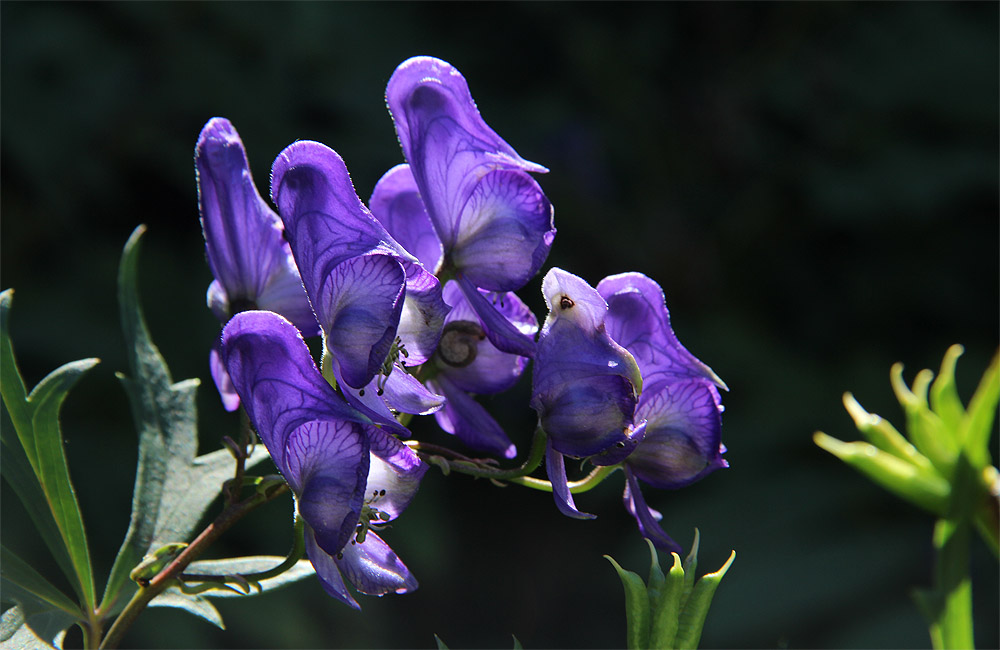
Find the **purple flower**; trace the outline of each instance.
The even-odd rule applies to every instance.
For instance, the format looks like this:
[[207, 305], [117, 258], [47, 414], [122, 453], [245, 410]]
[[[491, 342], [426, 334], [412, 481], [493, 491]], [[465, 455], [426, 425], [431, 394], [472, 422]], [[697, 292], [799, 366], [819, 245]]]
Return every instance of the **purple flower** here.
[[[624, 499], [627, 509], [636, 517], [641, 533], [663, 549], [680, 550], [656, 522], [661, 515], [647, 506], [639, 488], [639, 480], [661, 489], [683, 487], [728, 464], [722, 457], [721, 430], [721, 400], [717, 389], [726, 387], [713, 371], [684, 348], [672, 331], [661, 287], [643, 274], [629, 273], [606, 277], [594, 290], [578, 277], [555, 268], [543, 280], [543, 290], [551, 310], [539, 341], [539, 353], [535, 361], [533, 403], [549, 436], [548, 469], [560, 509], [573, 516], [583, 516], [576, 509], [566, 483], [562, 455], [591, 458], [595, 465], [621, 464], [627, 477]], [[630, 395], [629, 386], [639, 389]]]
[[[429, 373], [428, 385], [448, 399], [444, 407], [434, 415], [441, 428], [457, 437], [472, 448], [498, 454], [508, 458], [516, 457], [517, 450], [499, 424], [470, 394], [490, 395], [508, 390], [518, 381], [528, 362], [528, 358], [500, 350], [487, 339], [482, 321], [453, 280], [445, 285], [444, 300], [453, 306], [446, 319], [443, 333]], [[537, 320], [524, 303], [512, 292], [498, 295], [495, 308], [522, 333], [532, 337], [538, 328]]]
[[272, 171], [272, 197], [279, 210], [308, 295], [321, 326], [335, 377], [350, 402], [367, 414], [400, 433], [407, 432], [395, 423], [389, 408], [414, 413], [428, 413], [440, 407], [444, 399], [430, 393], [404, 370], [401, 364], [418, 365], [428, 360], [435, 350], [448, 307], [441, 298], [441, 283], [393, 238], [358, 198], [343, 160], [335, 151], [317, 142], [299, 141], [286, 148], [275, 160]]
[[[253, 181], [242, 141], [230, 122], [223, 118], [213, 118], [203, 128], [196, 147], [195, 161], [200, 213], [208, 263], [215, 279], [210, 285], [207, 294], [207, 304], [223, 324], [237, 312], [253, 309], [267, 309], [283, 315], [293, 322], [307, 337], [319, 334], [319, 328], [303, 289], [299, 274], [287, 243], [282, 237], [282, 222], [261, 197]], [[209, 356], [212, 373], [227, 410], [238, 409], [239, 400], [221, 362], [217, 345]]]
[[534, 350], [533, 340], [502, 315], [477, 289], [493, 292], [516, 291], [540, 270], [555, 236], [552, 206], [529, 172], [545, 173], [545, 167], [524, 160], [482, 120], [462, 75], [448, 63], [431, 57], [415, 57], [400, 64], [387, 84], [386, 99], [408, 164], [391, 169], [380, 182], [371, 201], [373, 210], [386, 225], [406, 222], [395, 231], [432, 271], [445, 278], [454, 277], [492, 343], [502, 351], [530, 357]]
[[298, 330], [287, 320], [272, 312], [250, 311], [235, 315], [223, 330], [221, 355], [252, 423], [296, 497], [297, 508], [305, 523], [306, 550], [324, 588], [330, 595], [355, 608], [360, 608], [345, 586], [343, 576], [360, 592], [371, 595], [411, 592], [418, 584], [407, 568], [374, 531], [398, 516], [411, 501], [427, 468], [414, 452], [346, 403], [320, 375]]

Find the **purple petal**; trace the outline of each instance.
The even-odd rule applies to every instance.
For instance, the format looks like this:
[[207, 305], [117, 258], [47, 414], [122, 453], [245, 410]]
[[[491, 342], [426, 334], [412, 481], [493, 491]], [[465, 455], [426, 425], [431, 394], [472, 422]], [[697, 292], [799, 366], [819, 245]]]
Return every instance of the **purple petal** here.
[[672, 330], [663, 292], [657, 283], [641, 273], [626, 273], [607, 277], [599, 283], [597, 289], [610, 306], [606, 322], [608, 332], [612, 338], [631, 352], [638, 363], [645, 381], [651, 384], [664, 379], [673, 380], [696, 377], [702, 377], [727, 390], [725, 383], [706, 365], [693, 356], [678, 340]]
[[[439, 366], [450, 382], [463, 391], [480, 394], [494, 394], [508, 390], [517, 382], [528, 363], [527, 357], [500, 351], [486, 337], [482, 323], [456, 283], [450, 281], [444, 288], [444, 299], [453, 306], [446, 319], [445, 329], [439, 347]], [[532, 337], [537, 330], [537, 320], [524, 303], [514, 294], [509, 292], [502, 295], [494, 307], [524, 335]]]
[[349, 259], [337, 266], [317, 292], [310, 292], [321, 316], [321, 322], [326, 335], [326, 343], [347, 384], [355, 388], [361, 388], [368, 384], [381, 367], [393, 343], [403, 304], [405, 281], [403, 270], [394, 258], [381, 254], [370, 254]]
[[222, 331], [222, 358], [235, 387], [250, 418], [278, 468], [285, 472], [285, 446], [289, 433], [307, 421], [333, 419], [363, 422], [362, 416], [345, 404], [320, 374], [300, 333], [289, 321], [272, 312], [250, 311], [235, 315]]
[[399, 359], [407, 365], [415, 366], [426, 362], [433, 354], [439, 342], [444, 321], [450, 309], [442, 297], [442, 288], [439, 280], [420, 265], [402, 262], [402, 266], [406, 272], [406, 292], [396, 333], [406, 351], [406, 356]]
[[365, 501], [389, 516], [389, 521], [395, 519], [409, 505], [419, 486], [420, 482], [429, 466], [421, 460], [414, 451], [394, 437], [381, 431], [370, 431], [369, 436], [371, 447], [371, 462], [365, 490]]
[[335, 558], [335, 562], [345, 577], [359, 592], [369, 595], [381, 596], [390, 593], [406, 593], [414, 590], [418, 587], [418, 583], [409, 570], [387, 544], [373, 532], [368, 532], [363, 543], [357, 543], [353, 540], [345, 546], [340, 557]]
[[432, 381], [432, 385], [446, 396], [447, 401], [443, 409], [435, 414], [436, 420], [443, 430], [457, 437], [470, 448], [495, 454], [511, 459], [517, 455], [516, 447], [500, 426], [481, 405], [465, 392], [450, 382], [446, 375], [442, 374]]
[[318, 331], [287, 243], [282, 238], [282, 222], [260, 196], [252, 179], [242, 141], [230, 122], [222, 118], [213, 118], [203, 128], [196, 147], [195, 158], [201, 220], [209, 265], [218, 283], [209, 293], [209, 303], [220, 320], [225, 321], [233, 312], [251, 309], [266, 309], [278, 312], [290, 319], [308, 335], [315, 335]]
[[561, 453], [576, 457], [585, 457], [618, 448], [628, 449], [636, 431], [634, 416], [638, 390], [641, 385], [638, 368], [629, 353], [610, 338], [604, 330], [603, 318], [606, 307], [602, 298], [583, 280], [560, 269], [551, 269], [543, 281], [543, 292], [550, 311], [539, 339], [534, 365], [532, 407], [536, 410], [554, 448]]
[[231, 412], [237, 410], [240, 405], [240, 398], [226, 369], [221, 356], [221, 339], [217, 339], [210, 351], [209, 365], [211, 374], [220, 396], [222, 402], [225, 409]]
[[590, 463], [599, 466], [617, 465], [631, 455], [641, 444], [645, 436], [647, 424], [645, 420], [640, 420], [634, 425], [625, 426], [624, 438], [601, 452], [589, 458]]
[[[344, 375], [349, 385], [359, 388], [367, 384], [385, 358], [398, 325], [406, 281], [401, 264], [420, 264], [397, 243], [362, 204], [355, 191], [343, 161], [335, 151], [319, 143], [301, 140], [286, 148], [275, 160], [272, 171], [272, 196], [282, 216], [294, 255], [320, 324], [329, 337], [332, 330], [340, 326], [331, 349], [339, 362], [346, 364]], [[345, 328], [362, 327], [359, 336], [347, 336]]]
[[520, 171], [494, 170], [483, 175], [473, 189], [456, 222], [456, 235], [450, 259], [457, 270], [477, 286], [492, 291], [513, 291], [521, 288], [537, 273], [547, 256], [556, 232], [553, 223], [553, 209], [536, 181], [526, 173]]
[[378, 375], [362, 389], [355, 389], [341, 383], [341, 387], [351, 404], [359, 403], [364, 406], [363, 412], [371, 412], [377, 415], [371, 417], [376, 424], [388, 424], [387, 429], [409, 438], [409, 431], [401, 426], [392, 426], [396, 421], [393, 411], [421, 415], [428, 415], [442, 408], [445, 398], [430, 391], [418, 380], [398, 364], [395, 364], [388, 378]]
[[533, 335], [521, 331], [518, 326], [512, 323], [466, 278], [459, 275], [456, 281], [466, 299], [479, 319], [489, 340], [501, 351], [531, 358], [535, 355], [535, 343]]
[[321, 585], [328, 594], [355, 609], [360, 610], [360, 606], [350, 593], [344, 582], [334, 556], [327, 553], [320, 548], [315, 539], [313, 532], [307, 525], [305, 529], [305, 542], [307, 554], [315, 570]]
[[286, 467], [285, 476], [297, 497], [297, 504], [299, 512], [315, 533], [317, 543], [326, 553], [335, 554], [348, 542], [359, 520], [369, 468], [368, 440], [362, 425], [352, 422], [324, 420], [303, 423], [289, 434], [285, 451]]
[[360, 389], [352, 388], [344, 381], [338, 365], [334, 363], [334, 374], [337, 382], [348, 404], [369, 418], [376, 425], [403, 437], [410, 437], [410, 431], [396, 420], [382, 396], [378, 394], [377, 383], [380, 377], [376, 377], [367, 385]]
[[625, 472], [627, 481], [623, 496], [624, 505], [631, 515], [636, 518], [641, 535], [653, 542], [654, 546], [660, 549], [678, 553], [682, 551], [681, 547], [667, 535], [657, 521], [659, 513], [648, 507], [641, 492], [637, 479], [626, 465]]
[[371, 211], [392, 237], [417, 258], [432, 273], [437, 273], [443, 258], [443, 248], [431, 222], [408, 164], [400, 164], [386, 172], [376, 185], [369, 202]]
[[626, 462], [635, 476], [656, 488], [669, 489], [685, 486], [720, 468], [728, 465], [721, 455], [721, 420], [718, 393], [713, 384], [702, 378], [673, 383], [663, 382], [643, 392], [635, 416], [647, 419], [646, 437]]
[[[547, 171], [542, 167], [524, 160], [482, 120], [462, 75], [447, 62], [428, 57], [417, 57], [400, 64], [388, 83], [386, 97], [406, 157], [430, 218], [447, 253], [457, 248], [463, 229], [463, 213], [472, 196], [478, 193], [481, 199], [491, 194], [490, 181], [486, 190], [476, 190], [483, 177], [496, 170]], [[528, 229], [536, 240], [544, 243], [546, 253], [554, 233], [549, 210], [547, 226]], [[537, 200], [532, 193], [534, 203], [549, 206], [543, 195]], [[496, 287], [505, 291], [519, 286]], [[534, 251], [538, 242], [526, 248]]]
[[565, 468], [564, 456], [552, 448], [550, 439], [546, 449], [546, 471], [549, 481], [553, 488], [553, 494], [556, 506], [564, 515], [578, 519], [594, 519], [595, 515], [581, 512], [576, 508], [575, 503], [569, 488]]

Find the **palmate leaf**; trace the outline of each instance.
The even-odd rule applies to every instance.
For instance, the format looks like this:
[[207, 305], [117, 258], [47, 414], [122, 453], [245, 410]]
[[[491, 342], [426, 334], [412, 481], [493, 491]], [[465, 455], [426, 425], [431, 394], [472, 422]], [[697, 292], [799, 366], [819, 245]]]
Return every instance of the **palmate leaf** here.
[[[151, 338], [141, 310], [137, 280], [139, 241], [146, 227], [140, 226], [133, 232], [124, 249], [119, 269], [118, 286], [123, 331], [129, 353], [130, 376], [119, 375], [129, 399], [139, 438], [139, 455], [130, 524], [112, 570], [101, 605], [102, 613], [111, 614], [119, 611], [136, 587], [128, 578], [129, 572], [150, 550], [171, 542], [187, 541], [206, 510], [219, 495], [224, 481], [232, 476], [235, 466], [233, 457], [228, 451], [222, 450], [196, 457], [198, 447], [195, 400], [195, 391], [199, 383], [197, 378], [174, 383], [167, 366]], [[267, 457], [266, 450], [260, 445], [246, 462], [248, 467]]]
[[86, 359], [66, 364], [48, 375], [26, 396], [23, 380], [18, 370], [8, 327], [13, 291], [8, 290], [0, 294], [0, 393], [20, 444], [20, 451], [9, 435], [4, 436], [4, 475], [23, 501], [38, 530], [68, 578], [81, 601], [88, 609], [94, 606], [95, 594], [87, 540], [79, 507], [69, 474], [59, 422], [59, 411], [70, 389], [84, 373], [98, 363], [98, 359]]

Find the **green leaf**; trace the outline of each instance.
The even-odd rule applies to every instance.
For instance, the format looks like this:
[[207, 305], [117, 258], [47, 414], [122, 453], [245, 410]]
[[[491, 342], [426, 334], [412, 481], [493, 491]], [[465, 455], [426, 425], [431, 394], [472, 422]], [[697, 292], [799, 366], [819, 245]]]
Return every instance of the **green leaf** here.
[[712, 599], [718, 586], [735, 559], [736, 554], [734, 550], [725, 564], [716, 572], [707, 574], [697, 581], [680, 615], [680, 621], [674, 647], [684, 650], [697, 648]]
[[38, 480], [34, 473], [19, 441], [10, 432], [10, 428], [5, 425], [0, 427], [0, 472], [14, 490], [25, 507], [35, 527], [62, 571], [67, 577], [74, 574], [72, 562], [64, 544], [44, 493]]
[[925, 471], [933, 471], [933, 466], [927, 458], [921, 454], [891, 423], [877, 415], [866, 411], [856, 400], [850, 392], [843, 394], [843, 404], [860, 432], [867, 438], [869, 442], [880, 449], [901, 459]]
[[993, 358], [970, 401], [969, 406], [962, 424], [962, 436], [965, 451], [974, 467], [983, 468], [990, 464], [989, 441], [992, 432], [994, 419], [997, 413], [997, 406], [1000, 399], [1000, 352]]
[[[26, 396], [24, 384], [17, 367], [8, 328], [13, 292], [9, 290], [0, 294], [0, 358], [3, 401], [21, 445], [23, 455], [14, 451], [13, 462], [4, 464], [13, 486], [18, 493], [43, 537], [83, 603], [92, 608], [95, 600], [93, 580], [86, 535], [79, 507], [69, 474], [59, 422], [59, 412], [68, 392], [84, 373], [98, 363], [98, 359], [87, 359], [69, 363], [49, 374]], [[37, 490], [32, 487], [24, 460], [30, 468], [41, 491], [41, 502]], [[49, 516], [41, 515], [43, 509], [49, 510]], [[12, 448], [12, 441], [7, 441], [5, 446]]]
[[42, 609], [58, 609], [77, 619], [84, 620], [80, 607], [15, 554], [4, 546], [0, 545], [0, 576], [4, 601], [22, 604], [35, 602]]
[[523, 650], [523, 647], [521, 643], [518, 638], [514, 635], [512, 635], [513, 641], [513, 645], [512, 650]]
[[186, 594], [172, 587], [166, 590], [149, 602], [148, 607], [167, 607], [180, 609], [188, 612], [208, 622], [221, 629], [226, 629], [221, 615], [212, 603], [200, 595]]
[[49, 610], [29, 612], [19, 605], [6, 610], [0, 618], [0, 650], [50, 650], [54, 648], [61, 648], [66, 630], [74, 624], [74, 619], [61, 610]]
[[434, 635], [436, 645], [439, 650], [448, 650], [448, 646], [443, 642], [437, 634]]
[[814, 435], [814, 443], [832, 454], [899, 496], [936, 514], [943, 514], [947, 506], [950, 489], [948, 481], [933, 470], [925, 471], [866, 442], [844, 442], [817, 431]]
[[624, 569], [609, 555], [603, 556], [613, 565], [623, 585], [625, 592], [625, 609], [627, 624], [627, 649], [632, 650], [644, 649], [649, 647], [650, 608], [650, 600], [646, 586], [638, 574]]
[[[139, 437], [139, 452], [130, 525], [112, 570], [101, 606], [104, 612], [113, 613], [119, 610], [136, 587], [128, 578], [129, 571], [152, 549], [173, 542], [187, 541], [207, 509], [220, 493], [223, 482], [234, 475], [235, 461], [226, 449], [196, 457], [198, 443], [196, 422], [195, 391], [199, 383], [196, 379], [174, 383], [166, 364], [151, 338], [141, 309], [137, 279], [139, 243], [145, 227], [140, 225], [132, 234], [123, 251], [118, 278], [122, 325], [129, 354], [130, 377], [119, 375], [128, 396]], [[267, 457], [266, 450], [260, 445], [246, 462], [248, 468]]]
[[[243, 575], [265, 571], [282, 563], [286, 558], [278, 556], [248, 556], [234, 558], [198, 561], [191, 564], [185, 572], [186, 576], [201, 574], [218, 576], [223, 575]], [[205, 592], [201, 595], [214, 598], [234, 598], [242, 596], [250, 596], [279, 589], [316, 574], [309, 559], [301, 559], [291, 568], [277, 576], [252, 583], [260, 588], [253, 588], [249, 594], [239, 594], [229, 590], [214, 590]]]
[[938, 376], [930, 387], [929, 400], [931, 408], [941, 419], [949, 430], [957, 431], [965, 413], [965, 409], [958, 394], [955, 378], [955, 369], [957, 361], [965, 350], [961, 345], [956, 344], [949, 347], [944, 356]]
[[683, 566], [684, 576], [684, 589], [681, 602], [686, 603], [693, 588], [696, 576], [697, 562], [697, 557], [700, 545], [700, 534], [699, 529], [695, 528], [694, 538], [689, 553], [685, 559]]
[[666, 574], [663, 588], [656, 602], [651, 604], [651, 618], [649, 644], [649, 648], [673, 648], [678, 629], [679, 617], [681, 609], [681, 600], [684, 588], [685, 577], [679, 554], [671, 553], [673, 560], [673, 565]]
[[919, 372], [914, 379], [912, 389], [908, 388], [903, 379], [903, 364], [897, 363], [891, 367], [890, 377], [893, 388], [899, 402], [906, 414], [908, 435], [915, 447], [945, 476], [949, 474], [959, 449], [956, 431], [950, 430], [940, 416], [930, 410], [928, 402], [928, 389], [934, 374], [926, 369]]

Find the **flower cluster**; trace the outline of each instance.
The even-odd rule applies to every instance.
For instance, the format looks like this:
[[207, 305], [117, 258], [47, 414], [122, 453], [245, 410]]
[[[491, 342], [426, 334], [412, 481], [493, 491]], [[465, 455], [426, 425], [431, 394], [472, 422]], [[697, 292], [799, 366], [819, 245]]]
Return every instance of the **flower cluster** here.
[[[644, 504], [638, 481], [663, 489], [683, 486], [726, 464], [721, 457], [719, 379], [675, 340], [660, 287], [639, 273], [609, 277], [594, 289], [572, 274], [552, 268], [542, 285], [550, 312], [539, 334], [538, 320], [515, 294], [539, 273], [554, 240], [553, 207], [533, 176], [548, 170], [522, 158], [483, 121], [462, 75], [445, 61], [420, 56], [401, 63], [387, 84], [386, 100], [406, 160], [379, 179], [366, 205], [359, 197], [341, 155], [320, 142], [296, 141], [279, 154], [272, 165], [270, 196], [276, 211], [257, 193], [240, 136], [226, 119], [214, 118], [203, 128], [195, 153], [201, 219], [209, 265], [215, 278], [208, 290], [208, 305], [225, 326], [210, 353], [211, 370], [227, 410], [242, 406], [295, 495], [297, 511], [305, 523], [307, 552], [326, 591], [357, 608], [343, 578], [364, 594], [402, 593], [417, 587], [411, 573], [375, 531], [399, 515], [412, 498], [428, 465], [405, 425], [413, 415], [434, 415], [439, 427], [473, 450], [511, 459], [517, 456], [516, 444], [475, 397], [511, 389], [533, 359], [533, 406], [546, 440], [546, 469], [559, 509], [570, 516], [589, 517], [575, 509], [563, 457], [589, 459], [594, 465], [621, 467], [626, 475], [625, 505], [638, 520], [641, 533], [662, 547], [677, 547], [656, 523], [657, 513]], [[322, 361], [317, 367], [303, 338], [322, 335]]]

